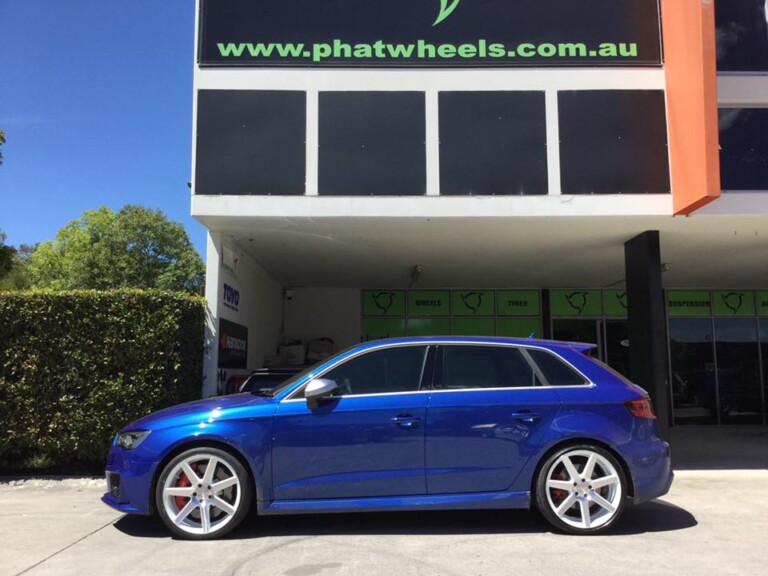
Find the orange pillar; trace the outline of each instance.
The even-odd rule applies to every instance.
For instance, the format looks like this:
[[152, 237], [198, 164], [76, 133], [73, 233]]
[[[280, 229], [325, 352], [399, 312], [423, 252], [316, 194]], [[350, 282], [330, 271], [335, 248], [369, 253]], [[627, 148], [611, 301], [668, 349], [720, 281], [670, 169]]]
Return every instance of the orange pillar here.
[[718, 129], [714, 0], [661, 0], [662, 25], [666, 81], [666, 89], [671, 175], [674, 209], [675, 215], [688, 215], [720, 196], [719, 138]]

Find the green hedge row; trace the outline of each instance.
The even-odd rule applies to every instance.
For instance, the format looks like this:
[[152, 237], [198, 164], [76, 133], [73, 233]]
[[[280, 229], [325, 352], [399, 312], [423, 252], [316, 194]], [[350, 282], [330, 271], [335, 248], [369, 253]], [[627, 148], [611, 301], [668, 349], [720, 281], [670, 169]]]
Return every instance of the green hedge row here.
[[108, 291], [32, 292], [0, 293], [0, 470], [60, 468], [73, 463], [103, 461], [110, 442], [116, 431], [131, 420], [167, 406], [200, 397], [201, 388], [205, 301], [197, 296], [157, 291], [115, 290]]

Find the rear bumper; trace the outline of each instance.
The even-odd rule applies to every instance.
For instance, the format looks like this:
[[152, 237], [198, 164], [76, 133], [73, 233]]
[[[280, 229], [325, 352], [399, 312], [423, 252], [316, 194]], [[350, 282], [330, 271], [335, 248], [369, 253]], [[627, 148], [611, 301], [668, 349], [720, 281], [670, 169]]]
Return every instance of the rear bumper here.
[[634, 486], [634, 503], [638, 504], [662, 496], [668, 492], [671, 486], [674, 476], [671, 463], [671, 456], [669, 444], [661, 440], [643, 443], [643, 449], [633, 453], [628, 462], [631, 469]]

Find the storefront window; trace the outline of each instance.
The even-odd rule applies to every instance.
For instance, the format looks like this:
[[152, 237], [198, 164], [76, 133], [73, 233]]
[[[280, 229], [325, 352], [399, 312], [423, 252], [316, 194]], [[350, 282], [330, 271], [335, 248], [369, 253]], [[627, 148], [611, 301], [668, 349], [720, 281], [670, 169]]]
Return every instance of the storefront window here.
[[768, 108], [743, 109], [731, 108], [719, 109], [720, 152], [722, 189], [727, 190], [768, 190], [768, 119]]
[[765, 0], [718, 0], [715, 4], [717, 52], [717, 67], [719, 71], [732, 72], [768, 71], [768, 25]]
[[715, 329], [716, 351], [720, 413], [722, 424], [744, 423], [757, 424], [762, 422], [762, 405], [759, 351], [757, 333], [757, 324], [755, 318], [715, 318]]
[[669, 323], [670, 353], [674, 418], [675, 424], [717, 424], [717, 408], [712, 323], [711, 318], [670, 318]]

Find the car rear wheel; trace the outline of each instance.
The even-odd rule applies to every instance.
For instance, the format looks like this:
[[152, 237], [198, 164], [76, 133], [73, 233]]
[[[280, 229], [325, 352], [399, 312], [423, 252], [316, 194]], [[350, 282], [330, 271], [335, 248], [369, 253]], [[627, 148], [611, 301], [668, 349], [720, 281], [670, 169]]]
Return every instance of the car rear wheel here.
[[202, 540], [218, 538], [234, 529], [249, 512], [252, 491], [247, 472], [241, 463], [229, 453], [215, 448], [202, 447], [188, 450], [178, 455], [165, 466], [158, 480], [155, 497], [157, 509], [162, 520], [173, 533], [185, 539]]
[[627, 496], [626, 479], [621, 465], [611, 453], [599, 447], [591, 445], [570, 446], [551, 455], [540, 469], [536, 486], [536, 503], [543, 516], [557, 529], [574, 534], [593, 534], [605, 531], [616, 522], [623, 512]]

